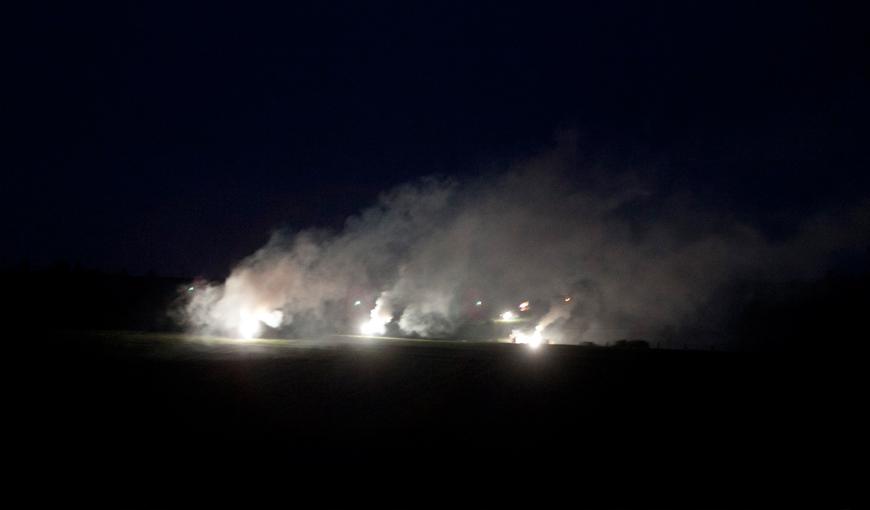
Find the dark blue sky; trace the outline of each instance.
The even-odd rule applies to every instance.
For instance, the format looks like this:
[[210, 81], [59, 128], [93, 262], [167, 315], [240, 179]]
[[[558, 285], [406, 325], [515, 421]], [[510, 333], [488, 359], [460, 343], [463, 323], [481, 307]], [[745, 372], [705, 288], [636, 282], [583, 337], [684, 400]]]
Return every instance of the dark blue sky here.
[[273, 227], [336, 226], [386, 188], [425, 174], [469, 175], [482, 167], [507, 163], [548, 145], [558, 129], [575, 129], [588, 161], [649, 173], [663, 188], [685, 190], [759, 223], [793, 220], [811, 209], [867, 196], [869, 77], [866, 13], [828, 6], [826, 2], [569, 2], [564, 3], [464, 2], [288, 2], [276, 7], [214, 2], [118, 2], [29, 6], [11, 15], [4, 61], [2, 223], [8, 243], [2, 262], [41, 264], [66, 261], [104, 270], [216, 276], [264, 242]]

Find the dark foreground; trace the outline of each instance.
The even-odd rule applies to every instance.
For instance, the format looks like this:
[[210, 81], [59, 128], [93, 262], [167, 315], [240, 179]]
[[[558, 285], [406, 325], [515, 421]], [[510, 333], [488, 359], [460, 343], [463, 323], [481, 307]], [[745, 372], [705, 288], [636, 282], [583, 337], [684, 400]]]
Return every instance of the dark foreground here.
[[248, 345], [185, 340], [169, 335], [48, 334], [13, 360], [11, 387], [22, 405], [14, 438], [26, 451], [19, 462], [43, 476], [90, 480], [119, 476], [158, 485], [171, 478], [275, 476], [288, 480], [292, 472], [320, 473], [341, 488], [349, 477], [390, 485], [407, 478], [439, 487], [471, 484], [506, 499], [520, 487], [550, 494], [556, 486], [595, 506], [669, 505], [747, 507], [816, 502], [827, 508], [847, 508], [859, 476], [852, 467], [859, 456], [859, 416], [862, 405], [857, 388], [858, 360], [766, 356], [708, 352], [621, 350], [547, 345], [536, 351], [518, 345], [372, 341], [345, 338], [314, 342], [261, 342]]

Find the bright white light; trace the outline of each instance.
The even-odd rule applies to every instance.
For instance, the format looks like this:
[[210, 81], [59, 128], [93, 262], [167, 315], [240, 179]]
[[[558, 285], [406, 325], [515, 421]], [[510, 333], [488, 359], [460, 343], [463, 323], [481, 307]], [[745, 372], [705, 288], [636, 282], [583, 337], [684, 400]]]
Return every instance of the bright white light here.
[[377, 329], [377, 325], [370, 320], [361, 324], [360, 329], [360, 333], [364, 335], [371, 335], [375, 334]]
[[259, 335], [261, 330], [260, 321], [255, 317], [246, 313], [240, 313], [239, 330], [239, 334], [242, 339], [252, 339]]
[[537, 349], [543, 342], [542, 329], [540, 326], [536, 326], [535, 330], [531, 333], [526, 333], [520, 330], [513, 330], [511, 336], [515, 343], [527, 344], [531, 349]]
[[370, 336], [377, 335], [383, 335], [386, 331], [386, 324], [382, 322], [376, 318], [372, 318], [364, 323], [360, 326], [360, 332], [364, 335]]
[[502, 320], [511, 320], [515, 318], [515, 314], [510, 311], [506, 311], [499, 315]]
[[262, 332], [262, 324], [266, 324], [270, 327], [275, 328], [279, 327], [283, 318], [283, 312], [279, 310], [268, 311], [262, 309], [252, 313], [248, 311], [239, 311], [238, 333], [241, 339], [252, 339], [260, 336]]
[[475, 302], [475, 305], [478, 306], [482, 306], [482, 302], [483, 301], [479, 300]]
[[359, 306], [361, 305], [361, 301], [360, 300], [356, 300], [353, 304], [353, 306]]
[[518, 307], [520, 311], [522, 311], [524, 312], [529, 310], [530, 306], [529, 301], [525, 301], [521, 303], [520, 303]]
[[564, 302], [570, 302], [572, 298], [569, 296], [568, 296], [564, 298]]
[[394, 317], [384, 310], [383, 304], [380, 298], [370, 313], [370, 319], [362, 324], [360, 327], [360, 332], [364, 335], [369, 336], [378, 335], [382, 335], [386, 333], [386, 326]]
[[279, 327], [283, 318], [283, 312], [279, 310], [274, 310], [270, 312], [261, 311], [256, 315], [257, 319], [272, 328], [276, 328]]

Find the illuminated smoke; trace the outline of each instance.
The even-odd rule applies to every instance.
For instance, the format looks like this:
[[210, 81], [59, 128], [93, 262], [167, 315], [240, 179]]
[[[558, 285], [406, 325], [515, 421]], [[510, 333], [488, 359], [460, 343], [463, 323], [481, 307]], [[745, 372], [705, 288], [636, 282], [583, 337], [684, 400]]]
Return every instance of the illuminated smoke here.
[[570, 297], [564, 297], [554, 300], [551, 304], [548, 312], [540, 319], [535, 327], [535, 331], [548, 339], [557, 343], [562, 343], [564, 340], [564, 333], [561, 327], [571, 316], [575, 303]]
[[[522, 333], [557, 343], [608, 342], [621, 338], [650, 338], [691, 343], [692, 327], [715, 328], [716, 294], [739, 280], [811, 278], [823, 273], [830, 255], [845, 247], [866, 246], [869, 217], [867, 206], [815, 216], [788, 239], [770, 242], [758, 229], [679, 194], [664, 193], [628, 173], [602, 173], [583, 163], [573, 143], [563, 143], [553, 150], [508, 169], [464, 181], [425, 179], [385, 192], [374, 206], [349, 219], [339, 231], [310, 230], [294, 233], [276, 232], [265, 246], [237, 265], [226, 281], [187, 292], [186, 321], [196, 332], [245, 337], [262, 336], [268, 327], [285, 336], [312, 336], [335, 333], [402, 334], [448, 338], [470, 321], [488, 320], [526, 300], [518, 312], [532, 321], [538, 311], [544, 314], [535, 322], [541, 329]], [[368, 317], [355, 314], [357, 301], [369, 303], [378, 298]], [[709, 311], [700, 325], [699, 310]]]

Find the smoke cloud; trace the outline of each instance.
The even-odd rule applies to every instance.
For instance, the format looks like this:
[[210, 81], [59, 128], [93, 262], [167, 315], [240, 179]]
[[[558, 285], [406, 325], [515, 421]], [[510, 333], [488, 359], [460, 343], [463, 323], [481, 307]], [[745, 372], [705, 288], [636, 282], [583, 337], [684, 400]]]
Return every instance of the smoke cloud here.
[[647, 338], [667, 344], [696, 325], [696, 311], [715, 307], [715, 295], [734, 282], [749, 279], [813, 278], [823, 271], [830, 256], [847, 247], [866, 246], [867, 206], [810, 217], [789, 240], [769, 241], [758, 228], [698, 203], [689, 195], [665, 194], [630, 173], [602, 172], [586, 169], [570, 136], [550, 151], [499, 172], [468, 179], [427, 178], [385, 192], [373, 206], [348, 219], [340, 231], [313, 230], [275, 233], [266, 245], [236, 266], [224, 283], [200, 286], [187, 302], [184, 315], [191, 328], [210, 334], [258, 336], [269, 326], [281, 330], [269, 333], [291, 336], [321, 335], [338, 332], [416, 335], [427, 337], [462, 336], [470, 324], [483, 323], [529, 299], [547, 339], [561, 343], [605, 343], [621, 338]]

